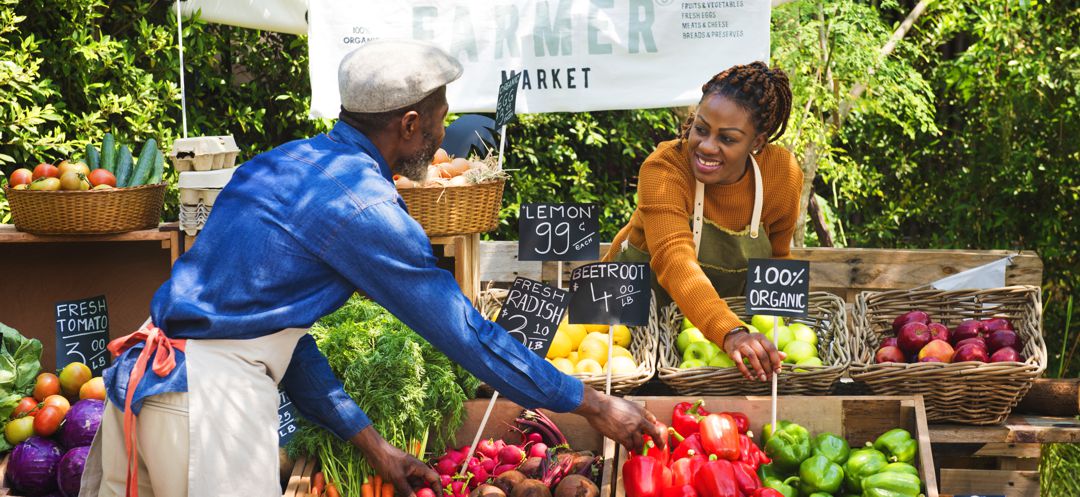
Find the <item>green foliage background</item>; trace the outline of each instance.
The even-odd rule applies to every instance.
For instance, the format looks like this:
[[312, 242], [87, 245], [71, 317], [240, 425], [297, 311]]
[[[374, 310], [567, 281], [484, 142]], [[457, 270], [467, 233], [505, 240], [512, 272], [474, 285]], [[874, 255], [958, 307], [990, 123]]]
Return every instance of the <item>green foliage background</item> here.
[[[1080, 59], [1080, 10], [1073, 1], [985, 0], [934, 2], [892, 54], [881, 57], [878, 50], [916, 2], [912, 0], [796, 0], [773, 10], [772, 63], [790, 72], [796, 105], [784, 144], [818, 173], [813, 186], [840, 245], [871, 247], [1023, 249], [1036, 250], [1045, 262], [1046, 336], [1051, 352], [1051, 376], [1076, 347], [1080, 315], [1067, 320], [1067, 300], [1080, 289], [1080, 224], [1076, 219], [1080, 197]], [[166, 151], [180, 132], [179, 70], [174, 2], [150, 0], [0, 0], [0, 169], [4, 172], [73, 155], [109, 130], [130, 144], [156, 137]], [[509, 129], [507, 167], [515, 170], [506, 194], [502, 225], [492, 238], [514, 239], [518, 204], [528, 201], [585, 201], [603, 203], [602, 234], [610, 238], [633, 212], [636, 169], [657, 142], [675, 137], [680, 118], [676, 109], [521, 116]], [[330, 122], [306, 119], [309, 96], [306, 38], [190, 21], [184, 22], [189, 135], [234, 134], [244, 159], [284, 142], [326, 130]], [[845, 112], [841, 111], [848, 91], [861, 82], [870, 88]], [[167, 218], [176, 219], [175, 190], [168, 201]], [[1080, 371], [1076, 358], [1062, 369], [1070, 377]], [[0, 222], [8, 219], [6, 200], [0, 199]], [[817, 236], [808, 231], [805, 243], [815, 245]]]

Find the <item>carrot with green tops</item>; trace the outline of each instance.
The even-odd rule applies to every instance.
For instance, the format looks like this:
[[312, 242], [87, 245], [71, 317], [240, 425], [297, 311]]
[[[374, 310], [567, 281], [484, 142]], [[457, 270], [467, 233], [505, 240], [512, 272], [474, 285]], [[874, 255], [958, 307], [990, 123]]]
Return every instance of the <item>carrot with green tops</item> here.
[[374, 494], [378, 496], [382, 486], [383, 482], [381, 476], [376, 473], [373, 479], [372, 489]]
[[370, 480], [366, 480], [361, 486], [361, 497], [375, 497], [374, 495], [373, 482]]
[[381, 494], [380, 497], [394, 497], [394, 486], [389, 483], [383, 483], [381, 490]]
[[326, 497], [340, 497], [338, 490], [333, 483], [328, 483], [326, 487]]
[[311, 493], [317, 496], [321, 496], [325, 487], [325, 475], [320, 471], [315, 473], [312, 482], [312, 489]]

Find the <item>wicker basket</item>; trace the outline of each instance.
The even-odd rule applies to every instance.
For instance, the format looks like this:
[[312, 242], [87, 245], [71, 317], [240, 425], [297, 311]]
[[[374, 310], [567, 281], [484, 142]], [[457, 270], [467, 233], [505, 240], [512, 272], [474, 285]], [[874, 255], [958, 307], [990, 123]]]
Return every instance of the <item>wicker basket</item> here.
[[160, 184], [118, 189], [78, 191], [37, 191], [5, 189], [11, 210], [13, 223], [18, 230], [35, 234], [52, 235], [88, 235], [120, 233], [156, 227], [160, 222], [166, 188], [165, 182]]
[[438, 236], [487, 232], [497, 228], [505, 180], [499, 179], [494, 181], [465, 186], [410, 188], [400, 189], [399, 192], [407, 205], [410, 215], [419, 222], [429, 236]]
[[[811, 292], [809, 301], [807, 318], [794, 318], [790, 322], [802, 322], [814, 329], [818, 336], [818, 347], [823, 366], [797, 366], [784, 364], [778, 378], [778, 393], [788, 395], [828, 395], [850, 364], [846, 310], [844, 301], [839, 297], [826, 292]], [[659, 379], [681, 394], [688, 396], [710, 395], [723, 396], [746, 395], [768, 395], [771, 391], [771, 381], [746, 380], [737, 367], [706, 367], [678, 369], [681, 360], [675, 345], [683, 315], [673, 303], [665, 308], [656, 322], [649, 322], [654, 334], [660, 336]], [[746, 313], [744, 296], [725, 299], [728, 306], [745, 321], [750, 321]]]
[[[616, 394], [628, 394], [650, 380], [656, 372], [656, 357], [658, 346], [657, 335], [647, 327], [629, 327], [631, 334], [631, 342], [628, 348], [638, 363], [637, 371], [632, 374], [619, 374], [611, 376], [611, 393]], [[489, 319], [500, 309], [508, 291], [503, 289], [491, 289], [481, 292], [479, 299], [480, 312]], [[600, 391], [604, 391], [606, 387], [606, 374], [586, 374], [576, 373], [572, 375], [593, 388]], [[650, 321], [655, 320], [655, 316], [650, 315]], [[652, 315], [656, 313], [654, 305]]]
[[[866, 384], [877, 395], [924, 395], [929, 421], [971, 424], [1001, 424], [1046, 368], [1047, 352], [1041, 329], [1042, 313], [1040, 288], [1033, 286], [1013, 286], [988, 290], [944, 291], [940, 290], [864, 292], [857, 297], [854, 318], [852, 379]], [[953, 363], [873, 364], [875, 353], [884, 336], [892, 335], [891, 324], [895, 317], [910, 310], [926, 311], [934, 321], [952, 327], [964, 320], [1002, 317], [1009, 318], [1024, 344], [1022, 352], [1025, 362], [990, 363], [970, 362]]]

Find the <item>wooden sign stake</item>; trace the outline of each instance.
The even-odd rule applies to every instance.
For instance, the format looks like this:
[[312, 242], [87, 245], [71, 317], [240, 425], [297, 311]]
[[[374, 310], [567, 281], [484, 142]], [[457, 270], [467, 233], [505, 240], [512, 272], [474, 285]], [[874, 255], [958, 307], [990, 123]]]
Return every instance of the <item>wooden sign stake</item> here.
[[[771, 426], [774, 434], [776, 433], [777, 427], [778, 384], [778, 374], [774, 371], [770, 373], [772, 377], [771, 398]], [[773, 337], [774, 345], [778, 350], [778, 336], [779, 322], [780, 318], [776, 317], [773, 322]]]
[[468, 463], [472, 458], [475, 453], [477, 445], [480, 440], [491, 413], [498, 397], [499, 393], [496, 390], [493, 394], [480, 423], [466, 457], [459, 471], [459, 476], [463, 476], [467, 470]]

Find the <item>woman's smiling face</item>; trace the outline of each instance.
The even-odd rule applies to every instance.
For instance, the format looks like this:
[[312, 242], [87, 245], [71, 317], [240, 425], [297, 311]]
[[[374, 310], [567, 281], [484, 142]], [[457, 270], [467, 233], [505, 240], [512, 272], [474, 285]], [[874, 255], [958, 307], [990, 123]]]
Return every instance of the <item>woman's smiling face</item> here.
[[695, 178], [705, 184], [729, 184], [738, 181], [746, 171], [748, 154], [752, 151], [759, 149], [765, 144], [765, 136], [756, 130], [749, 111], [726, 97], [714, 94], [705, 98], [699, 106], [688, 135], [688, 158]]

